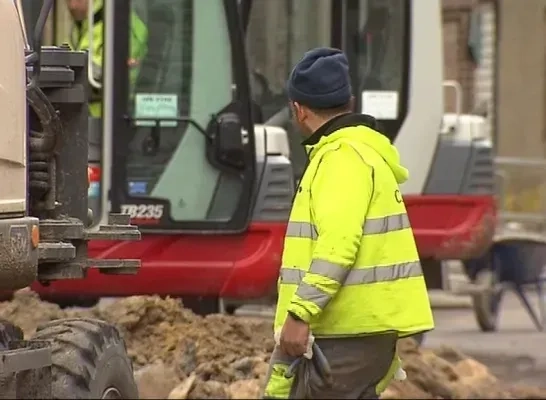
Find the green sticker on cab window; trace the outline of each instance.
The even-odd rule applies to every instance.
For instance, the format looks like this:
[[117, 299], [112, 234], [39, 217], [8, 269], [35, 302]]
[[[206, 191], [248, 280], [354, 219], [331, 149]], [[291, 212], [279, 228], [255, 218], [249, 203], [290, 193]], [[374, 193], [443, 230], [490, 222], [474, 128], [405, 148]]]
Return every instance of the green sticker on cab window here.
[[178, 96], [175, 94], [137, 93], [135, 97], [135, 113], [134, 117], [136, 121], [136, 126], [154, 126], [158, 120], [161, 127], [176, 127], [178, 123], [177, 121], [168, 121], [168, 119], [178, 118]]

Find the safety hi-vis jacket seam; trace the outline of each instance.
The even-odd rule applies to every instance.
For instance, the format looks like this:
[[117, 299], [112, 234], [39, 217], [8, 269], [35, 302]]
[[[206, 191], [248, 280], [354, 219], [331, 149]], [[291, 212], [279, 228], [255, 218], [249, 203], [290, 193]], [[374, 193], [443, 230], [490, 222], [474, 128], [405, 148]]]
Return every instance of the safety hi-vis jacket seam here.
[[[382, 234], [403, 229], [410, 228], [410, 222], [406, 213], [400, 213], [402, 214], [390, 215], [385, 217], [375, 218], [367, 218], [363, 227], [363, 235], [367, 235]], [[286, 232], [286, 237], [293, 237], [306, 238], [314, 240], [318, 239], [319, 236], [317, 227], [312, 222], [307, 222], [289, 221]]]

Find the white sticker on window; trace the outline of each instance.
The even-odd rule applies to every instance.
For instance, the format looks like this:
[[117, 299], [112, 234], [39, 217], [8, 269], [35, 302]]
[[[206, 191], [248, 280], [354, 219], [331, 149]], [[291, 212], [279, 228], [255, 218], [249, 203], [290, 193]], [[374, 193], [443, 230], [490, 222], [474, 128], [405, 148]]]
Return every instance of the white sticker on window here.
[[[178, 118], [178, 96], [175, 94], [164, 94], [142, 93], [137, 93], [135, 97], [135, 111], [134, 116], [137, 126], [154, 126], [158, 119], [161, 127], [176, 127], [179, 123], [176, 121], [162, 121], [160, 120]], [[149, 119], [147, 120], [139, 120], [137, 119]]]
[[398, 92], [394, 91], [362, 91], [362, 113], [370, 115], [377, 119], [388, 120], [393, 120], [398, 118], [398, 113], [399, 99]]

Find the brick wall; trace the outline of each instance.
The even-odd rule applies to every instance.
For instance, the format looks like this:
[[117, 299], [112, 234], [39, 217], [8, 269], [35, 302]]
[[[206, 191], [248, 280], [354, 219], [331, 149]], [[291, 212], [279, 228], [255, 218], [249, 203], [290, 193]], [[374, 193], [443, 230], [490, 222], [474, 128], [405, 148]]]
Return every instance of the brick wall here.
[[[474, 106], [473, 94], [474, 90], [474, 73], [475, 65], [469, 54], [467, 45], [470, 20], [470, 14], [473, 8], [479, 4], [479, 0], [442, 0], [442, 7], [443, 30], [444, 48], [444, 80], [454, 80], [460, 83], [463, 89], [463, 112], [470, 112]], [[445, 108], [446, 112], [451, 112], [455, 111], [455, 97], [453, 91], [446, 89], [444, 94]]]
[[543, 157], [546, 139], [545, 125], [546, 103], [546, 58], [546, 0], [524, 0], [525, 7], [521, 6], [522, 2], [515, 0], [498, 0], [498, 24], [499, 32], [497, 76], [497, 109], [498, 153], [505, 156]]

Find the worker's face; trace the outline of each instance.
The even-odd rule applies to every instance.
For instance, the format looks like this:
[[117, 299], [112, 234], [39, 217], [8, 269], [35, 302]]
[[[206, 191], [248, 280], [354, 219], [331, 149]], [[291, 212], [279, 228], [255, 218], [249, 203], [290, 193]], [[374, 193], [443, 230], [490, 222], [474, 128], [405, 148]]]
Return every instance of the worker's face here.
[[292, 122], [295, 128], [299, 130], [301, 134], [305, 137], [310, 136], [313, 132], [311, 121], [312, 117], [311, 111], [306, 107], [296, 102], [290, 102], [289, 106], [291, 111], [292, 117]]
[[67, 6], [72, 16], [75, 21], [82, 21], [86, 18], [88, 9], [88, 0], [66, 0]]

